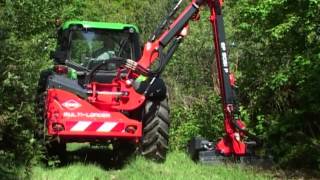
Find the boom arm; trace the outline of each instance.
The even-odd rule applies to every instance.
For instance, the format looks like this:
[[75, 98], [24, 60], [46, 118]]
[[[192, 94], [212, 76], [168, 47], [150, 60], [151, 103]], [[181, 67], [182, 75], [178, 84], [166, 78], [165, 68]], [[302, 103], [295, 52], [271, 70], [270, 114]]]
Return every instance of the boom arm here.
[[138, 62], [141, 66], [145, 68], [149, 68], [152, 63], [160, 57], [163, 49], [174, 39], [176, 40], [182, 38], [186, 35], [183, 31], [186, 31], [188, 28], [188, 24], [189, 20], [195, 19], [200, 16], [198, 16], [200, 6], [207, 4], [210, 9], [211, 14], [210, 19], [212, 26], [214, 37], [215, 52], [217, 65], [218, 69], [219, 81], [223, 103], [227, 106], [223, 108], [227, 110], [235, 103], [235, 99], [232, 90], [232, 85], [230, 81], [229, 74], [229, 68], [227, 56], [227, 52], [225, 40], [225, 36], [222, 13], [221, 12], [222, 1], [214, 0], [193, 0], [167, 29], [155, 40], [156, 36], [154, 36], [145, 44], [143, 54]]
[[[229, 68], [227, 52], [225, 40], [225, 33], [222, 12], [222, 0], [193, 0], [170, 25], [168, 25], [169, 19], [173, 17], [180, 5], [181, 0], [152, 36], [145, 45], [144, 48], [142, 57], [135, 64], [131, 65], [132, 69], [149, 74], [149, 75], [158, 76], [163, 71], [164, 67], [175, 51], [182, 39], [186, 36], [188, 28], [188, 22], [191, 20], [197, 20], [199, 17], [200, 6], [208, 5], [210, 12], [210, 21], [212, 25], [212, 29], [214, 38], [215, 56], [217, 65], [219, 85], [220, 87], [220, 94], [222, 98], [222, 103], [224, 115], [224, 125], [227, 135], [220, 141], [216, 145], [216, 151], [225, 155], [244, 155], [246, 152], [246, 146], [242, 140], [242, 138], [246, 132], [244, 123], [239, 119], [234, 90], [234, 83], [235, 81], [230, 73]], [[160, 61], [158, 70], [152, 73], [149, 69], [153, 62], [158, 59]], [[166, 54], [162, 51], [171, 43], [171, 46]]]

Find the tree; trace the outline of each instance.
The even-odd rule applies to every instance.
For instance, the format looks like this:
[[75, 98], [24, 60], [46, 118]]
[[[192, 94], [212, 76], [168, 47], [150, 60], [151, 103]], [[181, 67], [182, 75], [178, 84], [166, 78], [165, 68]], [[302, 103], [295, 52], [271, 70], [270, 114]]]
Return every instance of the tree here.
[[283, 0], [279, 1], [260, 1], [241, 0], [229, 2], [231, 13], [228, 14], [234, 19], [233, 28], [233, 38], [238, 46], [236, 52], [239, 58], [239, 83], [241, 91], [241, 99], [252, 115], [253, 122], [251, 125], [255, 127], [256, 132], [265, 136], [267, 142], [276, 158], [279, 162], [286, 165], [292, 161], [299, 162], [303, 161], [307, 164], [295, 163], [290, 165], [316, 168], [319, 164], [319, 150], [320, 125], [318, 119], [320, 112], [320, 105], [318, 100], [319, 96], [318, 90], [320, 86], [319, 78], [316, 78], [320, 70], [319, 64], [320, 40], [317, 34], [317, 29], [319, 25], [320, 5], [319, 1], [307, 1], [295, 0], [287, 1]]

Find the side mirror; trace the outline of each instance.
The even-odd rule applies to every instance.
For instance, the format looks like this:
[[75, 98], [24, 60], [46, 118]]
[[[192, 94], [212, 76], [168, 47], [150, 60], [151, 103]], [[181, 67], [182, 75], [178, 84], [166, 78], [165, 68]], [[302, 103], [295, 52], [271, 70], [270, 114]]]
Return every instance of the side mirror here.
[[65, 51], [58, 50], [56, 51], [51, 51], [50, 54], [50, 58], [54, 60], [57, 64], [64, 64], [67, 58], [67, 52]]

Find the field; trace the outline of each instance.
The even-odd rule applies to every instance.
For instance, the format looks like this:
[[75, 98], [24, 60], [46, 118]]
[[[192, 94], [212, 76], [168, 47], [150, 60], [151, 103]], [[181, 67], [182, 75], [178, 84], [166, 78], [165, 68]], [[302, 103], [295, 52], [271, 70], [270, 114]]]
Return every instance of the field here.
[[155, 163], [147, 160], [140, 156], [132, 158], [126, 163], [122, 165], [110, 163], [112, 160], [108, 158], [109, 152], [104, 149], [90, 149], [89, 146], [80, 146], [72, 144], [71, 146], [68, 146], [68, 155], [70, 159], [67, 165], [56, 168], [46, 168], [39, 166], [34, 168], [31, 180], [32, 179], [39, 180], [87, 180], [85, 179], [100, 180], [106, 179], [115, 180], [124, 180], [131, 179], [135, 180], [148, 179], [170, 179], [174, 180], [183, 179], [211, 179], [235, 179], [239, 180], [258, 179], [272, 179], [272, 175], [258, 171], [251, 167], [244, 167], [240, 165], [230, 164], [209, 165], [197, 164], [190, 160], [186, 154], [182, 152], [170, 152], [165, 163]]

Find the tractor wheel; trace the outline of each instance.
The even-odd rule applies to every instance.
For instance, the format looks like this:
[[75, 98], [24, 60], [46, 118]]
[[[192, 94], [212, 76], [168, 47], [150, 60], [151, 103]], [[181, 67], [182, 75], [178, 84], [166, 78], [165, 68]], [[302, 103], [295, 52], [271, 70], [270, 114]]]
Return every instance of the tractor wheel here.
[[167, 151], [168, 151], [169, 133], [170, 120], [169, 119], [169, 108], [167, 99], [160, 101], [147, 101], [145, 105], [145, 110], [143, 120], [143, 132], [142, 145], [141, 143], [142, 149], [142, 155], [148, 158], [152, 159], [156, 161], [161, 162], [165, 160]]

